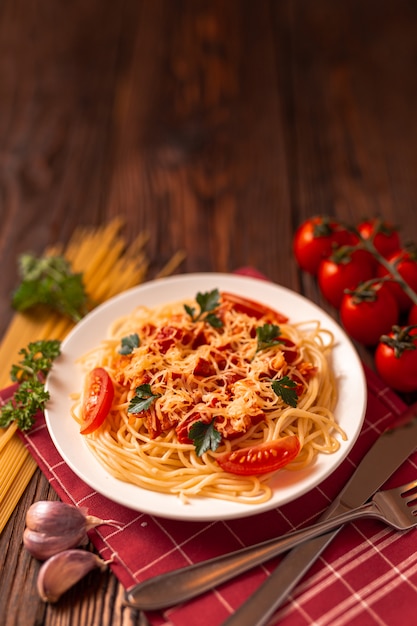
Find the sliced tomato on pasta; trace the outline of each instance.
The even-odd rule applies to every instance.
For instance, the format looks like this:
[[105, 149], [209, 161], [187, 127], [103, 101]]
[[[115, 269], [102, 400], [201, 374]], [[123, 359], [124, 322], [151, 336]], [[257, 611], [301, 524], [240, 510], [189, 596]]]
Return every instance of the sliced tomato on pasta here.
[[292, 435], [276, 440], [262, 443], [256, 446], [239, 449], [218, 457], [217, 462], [223, 470], [233, 474], [244, 475], [251, 475], [264, 474], [275, 471], [283, 467], [296, 458], [300, 450], [300, 443], [298, 437]]
[[93, 432], [103, 423], [110, 411], [114, 396], [114, 389], [112, 381], [107, 371], [101, 367], [96, 367], [86, 377], [81, 414], [82, 415], [81, 434], [88, 434]]
[[271, 320], [273, 320], [278, 323], [284, 323], [288, 321], [288, 317], [281, 313], [256, 301], [234, 294], [227, 292], [222, 292], [222, 300], [231, 304], [234, 310], [255, 318], [258, 319], [265, 316]]

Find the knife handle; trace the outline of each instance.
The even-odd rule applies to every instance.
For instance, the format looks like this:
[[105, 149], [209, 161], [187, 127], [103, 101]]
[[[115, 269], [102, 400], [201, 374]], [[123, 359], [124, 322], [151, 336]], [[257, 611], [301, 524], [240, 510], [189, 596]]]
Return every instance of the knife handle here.
[[332, 540], [340, 529], [338, 529], [310, 540], [291, 551], [274, 571], [250, 598], [245, 602], [221, 626], [264, 626], [278, 608], [285, 602], [292, 590], [325, 548]]
[[332, 531], [337, 527], [358, 518], [368, 516], [377, 517], [374, 505], [370, 503], [352, 510], [340, 512], [303, 529], [229, 553], [148, 579], [129, 589], [126, 595], [127, 604], [138, 607], [144, 610], [155, 610], [185, 601], [211, 589], [244, 572], [292, 548], [302, 542], [307, 541], [316, 536]]

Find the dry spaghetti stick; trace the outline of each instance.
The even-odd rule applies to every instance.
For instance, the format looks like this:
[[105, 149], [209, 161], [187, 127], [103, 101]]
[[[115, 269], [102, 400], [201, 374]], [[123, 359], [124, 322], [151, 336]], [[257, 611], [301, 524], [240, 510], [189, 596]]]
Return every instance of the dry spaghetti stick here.
[[178, 251], [171, 259], [162, 270], [158, 273], [157, 278], [165, 277], [173, 273], [184, 259], [185, 257], [185, 251]]
[[[11, 439], [17, 430], [17, 426], [16, 422], [13, 422], [8, 428], [4, 429], [0, 429], [1, 434], [0, 437], [0, 453], [5, 447]], [[1, 463], [0, 461], [0, 465], [1, 467]]]
[[19, 473], [19, 471], [27, 455], [26, 450], [22, 442], [16, 436], [9, 442], [8, 446], [3, 449], [0, 458], [0, 468], [9, 468], [7, 472], [2, 471], [0, 474], [1, 478], [0, 483], [0, 502]]
[[32, 477], [38, 465], [28, 453], [26, 454], [18, 475], [11, 488], [7, 492], [1, 502], [0, 521], [0, 533], [1, 533], [14, 510]]

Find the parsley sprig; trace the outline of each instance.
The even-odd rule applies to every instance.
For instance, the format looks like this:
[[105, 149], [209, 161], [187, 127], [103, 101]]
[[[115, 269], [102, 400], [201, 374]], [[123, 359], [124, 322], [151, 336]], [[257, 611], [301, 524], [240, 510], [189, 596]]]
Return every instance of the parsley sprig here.
[[13, 395], [0, 409], [0, 427], [5, 428], [15, 421], [20, 430], [27, 430], [32, 427], [37, 411], [44, 410], [46, 402], [49, 398], [49, 394], [44, 385], [46, 377], [50, 370], [55, 359], [60, 353], [60, 340], [40, 340], [35, 342], [29, 343], [28, 347], [21, 349], [19, 353], [22, 357], [18, 364], [13, 364], [10, 372], [11, 380], [19, 384]]
[[44, 381], [52, 366], [53, 361], [60, 353], [60, 340], [39, 340], [28, 344], [27, 348], [22, 348], [18, 354], [23, 356], [19, 363], [12, 365], [10, 374], [12, 381], [17, 382], [29, 381], [36, 377], [40, 377]]
[[74, 321], [78, 321], [87, 313], [87, 297], [84, 287], [82, 274], [72, 272], [70, 265], [63, 256], [47, 256], [38, 258], [31, 254], [27, 253], [20, 256], [19, 261], [19, 273], [22, 281], [12, 296], [12, 306], [19, 311], [25, 311], [37, 305], [45, 305], [69, 317]]
[[281, 397], [284, 402], [289, 405], [295, 408], [297, 406], [298, 398], [296, 391], [297, 383], [292, 380], [287, 376], [282, 377], [284, 378], [272, 381], [271, 385], [273, 390], [277, 396]]
[[214, 427], [214, 419], [209, 423], [205, 423], [201, 421], [194, 422], [191, 427], [189, 433], [189, 438], [193, 441], [197, 456], [200, 456], [209, 449], [213, 451], [217, 449], [221, 442], [222, 437], [220, 432]]
[[213, 327], [218, 328], [223, 326], [223, 323], [219, 316], [213, 312], [220, 306], [220, 294], [218, 289], [211, 290], [213, 291], [203, 293], [197, 292], [196, 301], [199, 306], [199, 311], [196, 313], [196, 308], [185, 304], [184, 309], [191, 318], [192, 322], [204, 321]]
[[121, 345], [118, 351], [121, 355], [127, 355], [131, 354], [134, 350], [139, 347], [140, 341], [139, 337], [137, 333], [133, 333], [133, 334], [126, 336], [121, 339]]
[[135, 389], [135, 396], [131, 400], [128, 406], [128, 412], [133, 414], [137, 414], [150, 408], [150, 407], [157, 398], [161, 397], [161, 394], [154, 394], [149, 384], [142, 384]]
[[279, 337], [281, 332], [280, 327], [274, 324], [265, 323], [262, 327], [256, 327], [257, 345], [256, 352], [258, 352], [278, 345], [283, 343], [283, 340]]

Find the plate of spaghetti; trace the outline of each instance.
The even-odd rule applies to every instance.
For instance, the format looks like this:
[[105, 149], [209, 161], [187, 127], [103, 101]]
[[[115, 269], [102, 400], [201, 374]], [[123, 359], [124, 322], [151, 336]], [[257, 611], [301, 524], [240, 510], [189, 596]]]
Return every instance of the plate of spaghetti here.
[[354, 444], [362, 426], [366, 405], [366, 387], [363, 369], [356, 350], [343, 330], [327, 313], [301, 295], [264, 280], [229, 274], [203, 273], [176, 276], [152, 281], [128, 290], [94, 309], [66, 337], [46, 383], [50, 396], [45, 413], [47, 427], [57, 450], [73, 471], [93, 489], [120, 504], [151, 515], [191, 521], [223, 520], [253, 515], [278, 507], [305, 494], [334, 472]]

